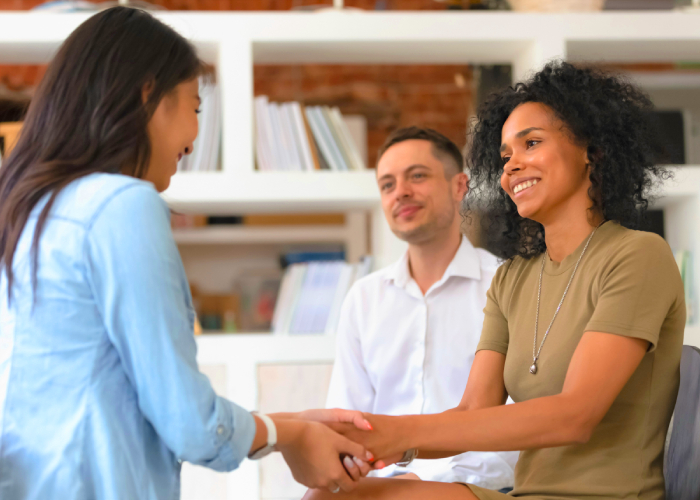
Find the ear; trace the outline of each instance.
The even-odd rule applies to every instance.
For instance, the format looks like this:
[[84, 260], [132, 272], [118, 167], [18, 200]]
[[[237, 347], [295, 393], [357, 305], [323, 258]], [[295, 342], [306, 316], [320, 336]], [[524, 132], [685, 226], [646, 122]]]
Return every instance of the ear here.
[[454, 175], [451, 182], [453, 183], [453, 189], [456, 199], [461, 203], [464, 198], [467, 194], [469, 189], [469, 180], [467, 174], [463, 172]]
[[149, 80], [142, 88], [142, 104], [146, 104], [154, 88], [155, 84], [154, 80]]

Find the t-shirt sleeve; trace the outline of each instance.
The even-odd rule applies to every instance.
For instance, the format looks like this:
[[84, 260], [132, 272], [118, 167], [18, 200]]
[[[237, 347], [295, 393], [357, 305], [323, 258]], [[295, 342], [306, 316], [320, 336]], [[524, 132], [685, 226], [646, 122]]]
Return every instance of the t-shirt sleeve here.
[[486, 305], [484, 309], [484, 321], [480, 340], [477, 346], [477, 352], [481, 350], [489, 350], [498, 352], [505, 355], [508, 349], [509, 339], [508, 322], [504, 313], [505, 307], [503, 303], [503, 294], [505, 278], [513, 260], [510, 260], [499, 267], [495, 274], [490, 287], [487, 293]]
[[667, 243], [659, 236], [649, 233], [637, 233], [634, 237], [622, 244], [609, 263], [604, 267], [599, 286], [594, 292], [595, 308], [585, 330], [614, 334], [646, 340], [651, 343], [650, 352], [656, 348], [662, 325], [671, 310], [684, 307], [683, 284], [674, 257]]

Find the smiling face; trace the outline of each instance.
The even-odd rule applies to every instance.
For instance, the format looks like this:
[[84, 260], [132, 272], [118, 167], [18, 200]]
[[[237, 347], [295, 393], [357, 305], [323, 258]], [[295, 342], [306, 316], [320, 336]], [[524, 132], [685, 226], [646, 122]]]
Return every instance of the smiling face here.
[[[377, 181], [379, 186], [383, 211], [391, 229], [397, 237], [409, 243], [422, 243], [432, 238], [439, 233], [450, 229], [458, 216], [459, 206], [467, 191], [467, 175], [461, 172], [452, 176], [446, 175], [446, 167], [441, 159], [435, 156], [432, 143], [425, 140], [407, 140], [389, 147], [381, 157], [377, 166]], [[449, 164], [448, 171], [455, 167]], [[445, 162], [452, 160], [445, 158]]]
[[148, 124], [148, 131], [151, 147], [151, 156], [148, 170], [145, 179], [153, 183], [158, 191], [162, 192], [169, 186], [171, 177], [176, 173], [178, 161], [185, 155], [193, 153], [193, 143], [198, 133], [198, 113], [201, 102], [199, 95], [199, 83], [197, 78], [179, 84], [167, 95], [161, 100]]
[[562, 121], [558, 119], [550, 108], [541, 103], [527, 102], [516, 107], [503, 125], [501, 153], [504, 163], [504, 169], [501, 179], [501, 186], [515, 203], [520, 215], [546, 225], [556, 217], [560, 217], [572, 210], [586, 210], [593, 204], [588, 193], [591, 186], [586, 148], [576, 143]]

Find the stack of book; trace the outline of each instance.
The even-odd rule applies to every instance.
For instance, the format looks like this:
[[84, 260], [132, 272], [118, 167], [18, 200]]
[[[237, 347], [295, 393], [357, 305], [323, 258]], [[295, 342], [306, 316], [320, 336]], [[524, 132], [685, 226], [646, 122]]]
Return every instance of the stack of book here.
[[199, 117], [199, 133], [194, 145], [192, 154], [183, 157], [178, 164], [178, 171], [218, 171], [221, 136], [221, 97], [219, 87], [215, 84], [208, 84], [201, 82], [200, 87], [202, 100]]
[[363, 257], [359, 264], [349, 264], [343, 261], [334, 261], [312, 262], [293, 264], [288, 267], [282, 280], [272, 322], [273, 334], [332, 334], [336, 332], [339, 321], [341, 307], [347, 293], [353, 283], [371, 272], [372, 262], [371, 257]]
[[325, 170], [346, 171], [367, 169], [364, 160], [338, 107], [318, 106], [303, 107], [299, 102], [276, 103], [269, 102], [267, 96], [260, 96], [255, 99], [255, 120], [257, 168], [262, 171], [304, 171]]

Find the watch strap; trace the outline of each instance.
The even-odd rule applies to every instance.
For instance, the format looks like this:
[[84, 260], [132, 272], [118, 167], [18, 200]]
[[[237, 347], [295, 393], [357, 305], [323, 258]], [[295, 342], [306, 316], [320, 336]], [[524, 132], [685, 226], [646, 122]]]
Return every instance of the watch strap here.
[[404, 452], [404, 453], [400, 461], [395, 464], [401, 467], [407, 467], [418, 455], [418, 448], [413, 448]]
[[253, 415], [257, 416], [265, 425], [267, 429], [267, 443], [266, 445], [250, 454], [248, 458], [252, 460], [258, 460], [266, 456], [276, 449], [275, 448], [277, 442], [277, 431], [273, 420], [268, 416], [264, 414], [253, 411]]

